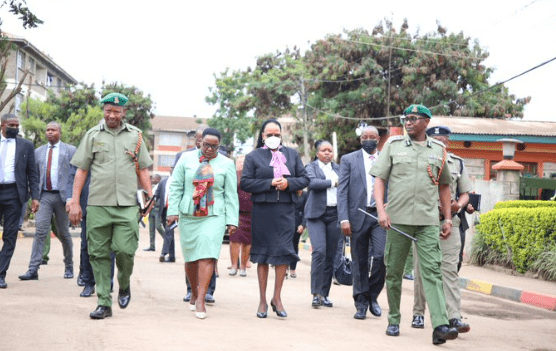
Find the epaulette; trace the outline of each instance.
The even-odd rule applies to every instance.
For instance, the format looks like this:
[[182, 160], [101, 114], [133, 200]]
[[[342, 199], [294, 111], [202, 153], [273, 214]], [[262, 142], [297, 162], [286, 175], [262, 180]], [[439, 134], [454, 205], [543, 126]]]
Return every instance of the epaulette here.
[[443, 148], [446, 147], [445, 144], [440, 141], [438, 141], [438, 140], [434, 138], [430, 138], [429, 140], [443, 147]]
[[452, 153], [449, 153], [449, 155], [453, 158], [458, 160], [463, 161], [463, 158], [460, 157]]
[[143, 133], [142, 132], [142, 130], [138, 128], [137, 127], [127, 123], [125, 124], [127, 125], [129, 129], [139, 132]]
[[89, 134], [93, 132], [104, 130], [104, 124], [99, 124], [89, 129], [86, 133], [87, 134]]
[[404, 139], [404, 136], [402, 135], [398, 135], [390, 137], [387, 141], [389, 143], [396, 141], [400, 141]]

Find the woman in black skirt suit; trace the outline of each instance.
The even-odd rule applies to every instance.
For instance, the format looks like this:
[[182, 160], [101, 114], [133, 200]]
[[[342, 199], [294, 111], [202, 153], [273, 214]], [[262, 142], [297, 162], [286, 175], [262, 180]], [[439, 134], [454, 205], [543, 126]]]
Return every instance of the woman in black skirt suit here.
[[295, 228], [295, 205], [294, 198], [297, 190], [305, 188], [309, 183], [309, 179], [297, 152], [290, 148], [281, 146], [281, 126], [278, 121], [271, 119], [263, 123], [257, 144], [257, 148], [246, 156], [240, 184], [241, 189], [252, 194], [252, 236], [251, 261], [258, 264], [257, 270], [260, 294], [260, 302], [257, 313], [257, 317], [266, 319], [268, 307], [266, 299], [266, 291], [268, 276], [269, 264], [276, 266], [276, 277], [274, 293], [270, 303], [274, 312], [280, 317], [287, 317], [281, 299], [281, 290], [288, 266], [299, 259], [292, 245], [293, 235]]

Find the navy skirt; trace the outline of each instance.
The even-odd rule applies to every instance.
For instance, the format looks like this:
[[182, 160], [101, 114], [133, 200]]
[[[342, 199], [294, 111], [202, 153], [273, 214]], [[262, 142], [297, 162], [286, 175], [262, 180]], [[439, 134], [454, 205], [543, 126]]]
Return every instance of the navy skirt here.
[[288, 265], [299, 260], [293, 245], [293, 235], [295, 231], [295, 207], [294, 203], [281, 203], [253, 202], [251, 222], [252, 229], [251, 234], [252, 244], [250, 256], [250, 260], [254, 263], [270, 264], [275, 265]]

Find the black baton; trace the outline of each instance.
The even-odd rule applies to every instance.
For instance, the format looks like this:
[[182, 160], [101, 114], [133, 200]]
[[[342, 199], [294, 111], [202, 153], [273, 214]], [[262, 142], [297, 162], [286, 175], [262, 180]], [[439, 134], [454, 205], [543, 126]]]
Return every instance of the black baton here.
[[155, 201], [156, 196], [152, 195], [154, 196], [148, 201], [144, 209], [140, 209], [140, 216], [138, 222], [139, 223], [141, 223], [143, 227], [146, 227], [142, 220], [146, 212], [146, 211], [153, 202], [154, 201]]
[[[406, 233], [400, 230], [393, 226], [391, 226], [391, 229], [400, 234], [405, 236], [410, 239], [417, 243], [418, 239], [413, 237]], [[366, 211], [360, 208], [357, 209], [374, 219], [378, 221], [378, 218], [372, 215]]]

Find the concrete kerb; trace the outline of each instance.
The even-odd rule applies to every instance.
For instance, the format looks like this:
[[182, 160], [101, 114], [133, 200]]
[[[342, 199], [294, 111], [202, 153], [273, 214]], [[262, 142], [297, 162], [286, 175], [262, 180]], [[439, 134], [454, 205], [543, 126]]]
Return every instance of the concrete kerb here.
[[[523, 303], [542, 308], [552, 311], [556, 311], [556, 296], [525, 290], [496, 285], [482, 280], [459, 277], [459, 282], [460, 288], [493, 296], [518, 302]], [[308, 243], [300, 243], [300, 248], [304, 250], [312, 251], [312, 246]]]

